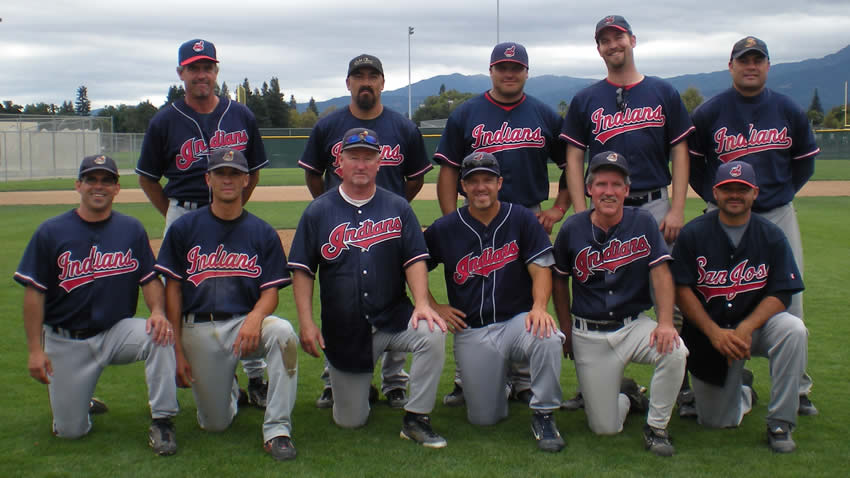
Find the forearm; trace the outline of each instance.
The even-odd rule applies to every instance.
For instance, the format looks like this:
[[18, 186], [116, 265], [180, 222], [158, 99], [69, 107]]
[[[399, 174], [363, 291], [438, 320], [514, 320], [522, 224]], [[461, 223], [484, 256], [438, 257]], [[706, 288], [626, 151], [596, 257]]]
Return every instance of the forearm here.
[[759, 329], [772, 317], [777, 314], [786, 310], [786, 307], [781, 300], [773, 296], [766, 296], [750, 314], [740, 323], [738, 327], [745, 326], [751, 331]]
[[261, 291], [260, 296], [254, 307], [248, 315], [263, 319], [268, 316], [273, 314], [279, 302], [279, 291], [277, 287], [271, 287]]
[[418, 261], [408, 266], [405, 270], [405, 274], [407, 282], [413, 296], [415, 305], [419, 306], [429, 304], [429, 298], [430, 292], [428, 286], [428, 279], [426, 261]]
[[293, 292], [299, 324], [302, 328], [306, 322], [313, 323], [312, 312], [312, 304], [314, 284], [314, 279], [308, 273], [299, 270], [295, 270], [293, 276]]
[[650, 269], [650, 281], [654, 292], [657, 320], [659, 324], [673, 326], [673, 320], [672, 315], [675, 296], [674, 286], [671, 273], [667, 263], [662, 263]]
[[459, 176], [459, 170], [451, 166], [442, 165], [438, 173], [437, 190], [438, 200], [442, 214], [447, 215], [457, 209], [457, 184]]
[[684, 316], [685, 320], [697, 327], [704, 335], [710, 337], [716, 332], [719, 327], [708, 314], [689, 285], [678, 285], [676, 288], [676, 304]]
[[552, 294], [552, 273], [550, 268], [546, 267], [542, 267], [535, 264], [529, 264], [528, 270], [532, 280], [532, 288], [533, 308], [539, 308], [545, 311], [547, 308], [549, 300]]
[[586, 200], [584, 194], [584, 151], [572, 145], [568, 145], [566, 156], [567, 161], [566, 170], [566, 180], [568, 188], [568, 193], [575, 212], [578, 213], [587, 209]]
[[166, 278], [165, 293], [165, 305], [166, 317], [171, 325], [173, 330], [175, 342], [175, 351], [182, 355], [182, 344], [181, 340], [182, 334], [182, 293], [180, 281], [175, 280], [170, 278]]
[[242, 201], [243, 205], [247, 203], [251, 196], [259, 181], [259, 170], [255, 170], [249, 174], [249, 183], [242, 193]]
[[570, 192], [566, 181], [566, 167], [561, 173], [559, 180], [558, 193], [554, 205], [555, 206], [562, 210], [565, 216], [571, 204]]
[[682, 141], [673, 147], [671, 151], [672, 163], [672, 190], [671, 209], [680, 215], [684, 214], [689, 177], [690, 161], [686, 141]]
[[42, 344], [41, 340], [44, 315], [45, 295], [33, 287], [28, 286], [24, 292], [23, 310], [25, 331], [27, 342], [29, 352], [42, 351]]
[[169, 206], [169, 200], [165, 195], [162, 185], [157, 181], [143, 175], [138, 175], [139, 185], [155, 208], [164, 216], [166, 216]]
[[424, 182], [424, 177], [419, 175], [418, 177], [405, 180], [405, 197], [409, 203], [414, 199], [419, 192], [423, 186]]
[[314, 199], [324, 193], [324, 184], [322, 176], [318, 174], [305, 170], [305, 183], [311, 195]]
[[147, 283], [141, 287], [145, 302], [152, 315], [153, 314], [157, 313], [159, 314], [166, 315], [165, 306], [165, 290], [161, 280], [157, 277]]
[[563, 277], [554, 272], [552, 281], [553, 289], [552, 298], [556, 313], [560, 326], [561, 330], [570, 330], [572, 325], [571, 322], [569, 281], [568, 277]]

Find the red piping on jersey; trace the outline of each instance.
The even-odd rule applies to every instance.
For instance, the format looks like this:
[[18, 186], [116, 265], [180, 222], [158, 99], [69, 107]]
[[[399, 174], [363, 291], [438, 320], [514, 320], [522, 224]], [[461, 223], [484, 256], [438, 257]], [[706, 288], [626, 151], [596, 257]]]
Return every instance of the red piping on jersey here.
[[499, 102], [493, 99], [489, 94], [489, 92], [485, 92], [484, 97], [490, 102], [496, 106], [506, 111], [510, 111], [514, 109], [524, 102], [527, 96], [523, 93], [522, 98], [518, 101], [510, 105], [506, 105]]
[[632, 84], [626, 85], [619, 85], [612, 82], [607, 78], [604, 80], [611, 85], [617, 88], [621, 87], [627, 89], [625, 90], [629, 90], [643, 81], [643, 79], [640, 80]]

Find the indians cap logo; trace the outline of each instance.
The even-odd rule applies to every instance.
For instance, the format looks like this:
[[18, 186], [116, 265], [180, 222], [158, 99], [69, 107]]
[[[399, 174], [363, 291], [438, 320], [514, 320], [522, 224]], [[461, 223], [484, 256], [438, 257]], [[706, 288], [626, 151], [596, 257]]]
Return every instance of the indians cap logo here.
[[614, 22], [614, 16], [609, 16], [605, 18], [604, 21], [606, 24], [610, 24]]
[[511, 47], [507, 48], [504, 52], [504, 56], [510, 58], [514, 57], [516, 51], [516, 47], [517, 46], [513, 45]]
[[204, 41], [202, 40], [200, 40], [194, 44], [192, 49], [196, 52], [200, 52], [204, 50]]
[[106, 160], [104, 156], [98, 156], [92, 161], [96, 164], [100, 165], [105, 164]]
[[606, 157], [607, 160], [611, 162], [615, 162], [618, 160], [618, 156], [617, 153], [612, 153]]
[[223, 155], [222, 160], [225, 161], [233, 161], [233, 157], [234, 155], [233, 151], [229, 151]]
[[476, 161], [481, 161], [483, 158], [483, 154], [482, 152], [478, 152], [473, 156], [473, 160]]
[[733, 177], [737, 177], [741, 176], [742, 172], [742, 166], [740, 165], [736, 165], [730, 169], [729, 174]]
[[748, 37], [745, 41], [745, 47], [751, 47], [755, 45], [756, 45], [756, 40], [752, 37]]

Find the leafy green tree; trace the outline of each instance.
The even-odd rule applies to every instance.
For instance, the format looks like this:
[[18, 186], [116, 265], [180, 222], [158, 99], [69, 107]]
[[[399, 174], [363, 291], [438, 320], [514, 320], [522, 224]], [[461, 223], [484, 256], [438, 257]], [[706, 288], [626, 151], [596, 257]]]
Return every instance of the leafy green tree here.
[[843, 105], [832, 108], [825, 116], [823, 122], [823, 126], [826, 128], [833, 129], [844, 128], [845, 122], [845, 109]]
[[23, 107], [20, 105], [14, 104], [14, 102], [10, 100], [4, 100], [0, 112], [8, 114], [21, 114]]
[[327, 116], [337, 110], [337, 107], [333, 105], [329, 105], [325, 110], [323, 110], [319, 116], [319, 118], [323, 118], [323, 117]]
[[563, 118], [565, 118], [568, 111], [569, 106], [565, 100], [561, 100], [559, 103], [558, 110], [559, 115]]
[[23, 112], [24, 114], [43, 115], [48, 115], [52, 114], [51, 110], [51, 106], [56, 107], [53, 105], [49, 105], [43, 102], [35, 104], [28, 104], [24, 107]]
[[413, 121], [417, 124], [422, 121], [427, 120], [447, 118], [454, 109], [468, 99], [474, 96], [476, 93], [461, 93], [453, 89], [445, 92], [437, 96], [430, 96], [426, 98], [423, 105], [414, 112], [413, 117]]
[[85, 85], [81, 85], [77, 90], [77, 97], [75, 103], [75, 111], [77, 115], [84, 116], [89, 116], [91, 112], [91, 103], [87, 95], [87, 89]]
[[694, 87], [689, 87], [680, 95], [683, 102], [688, 112], [688, 113], [692, 113], [696, 107], [703, 103], [704, 99], [698, 89]]

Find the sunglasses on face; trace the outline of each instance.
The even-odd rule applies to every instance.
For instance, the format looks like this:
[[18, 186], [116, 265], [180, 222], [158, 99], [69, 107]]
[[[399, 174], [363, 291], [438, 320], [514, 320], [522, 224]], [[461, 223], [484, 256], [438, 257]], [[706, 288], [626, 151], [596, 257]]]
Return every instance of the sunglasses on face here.
[[344, 145], [348, 145], [355, 144], [364, 143], [377, 146], [378, 144], [378, 139], [374, 136], [366, 134], [356, 134], [348, 137], [344, 140]]
[[628, 105], [628, 97], [627, 99], [628, 91], [623, 87], [619, 87], [616, 91], [616, 104], [619, 111], [623, 112]]

